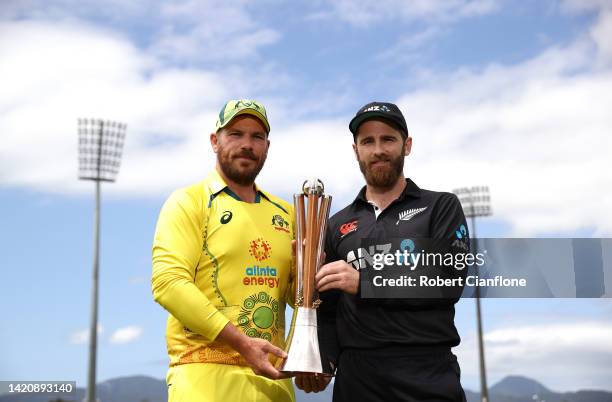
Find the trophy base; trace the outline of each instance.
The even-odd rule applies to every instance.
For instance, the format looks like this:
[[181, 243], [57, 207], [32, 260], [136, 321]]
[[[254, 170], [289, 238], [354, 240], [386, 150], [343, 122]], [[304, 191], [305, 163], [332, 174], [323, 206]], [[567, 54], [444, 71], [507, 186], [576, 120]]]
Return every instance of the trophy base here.
[[281, 366], [280, 370], [284, 372], [303, 373], [323, 373], [318, 340], [316, 310], [312, 308], [298, 307], [294, 310], [290, 333], [287, 345], [287, 352], [288, 356]]

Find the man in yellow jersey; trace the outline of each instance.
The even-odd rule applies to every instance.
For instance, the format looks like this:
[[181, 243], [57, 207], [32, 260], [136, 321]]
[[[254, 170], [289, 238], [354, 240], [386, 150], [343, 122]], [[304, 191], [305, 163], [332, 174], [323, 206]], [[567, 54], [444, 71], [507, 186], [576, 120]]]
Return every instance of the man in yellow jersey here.
[[268, 136], [270, 129], [265, 109], [259, 102], [248, 100], [231, 100], [221, 109], [216, 125], [216, 131], [210, 135], [211, 146], [217, 156], [216, 166], [203, 181], [174, 192], [165, 203], [158, 219], [153, 247], [153, 265], [152, 286], [154, 299], [169, 312], [166, 335], [170, 366], [167, 376], [169, 402], [246, 401], [295, 401], [291, 380], [284, 377], [271, 363], [276, 359], [286, 357], [284, 350], [285, 304], [292, 301], [291, 244], [293, 237], [293, 211], [289, 204], [260, 189], [254, 181], [264, 164], [269, 146]]

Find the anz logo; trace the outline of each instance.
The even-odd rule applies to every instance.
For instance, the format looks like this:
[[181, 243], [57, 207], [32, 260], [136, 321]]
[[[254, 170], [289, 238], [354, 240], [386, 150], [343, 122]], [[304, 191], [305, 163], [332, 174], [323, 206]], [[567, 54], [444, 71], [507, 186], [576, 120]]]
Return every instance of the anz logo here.
[[[374, 266], [374, 255], [379, 254], [387, 254], [391, 253], [392, 245], [390, 242], [385, 244], [372, 245], [367, 248], [368, 249], [361, 247], [356, 250], [350, 250], [347, 254], [346, 259], [347, 263], [352, 264], [354, 268], [358, 270]], [[414, 241], [410, 239], [403, 239], [400, 244], [400, 251], [408, 250], [409, 253], [413, 253], [415, 246]], [[412, 254], [410, 255], [410, 259], [414, 262]], [[402, 259], [399, 263], [403, 263], [403, 256], [401, 256]]]
[[362, 110], [362, 113], [374, 111], [390, 112], [390, 110], [387, 106], [383, 105], [382, 106], [376, 105], [372, 105], [374, 106], [371, 106]]

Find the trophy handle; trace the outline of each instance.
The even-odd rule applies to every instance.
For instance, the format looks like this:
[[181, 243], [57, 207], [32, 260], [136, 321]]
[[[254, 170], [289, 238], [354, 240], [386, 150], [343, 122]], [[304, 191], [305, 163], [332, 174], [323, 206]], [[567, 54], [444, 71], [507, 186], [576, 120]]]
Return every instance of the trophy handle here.
[[318, 238], [318, 252], [316, 270], [318, 271], [321, 265], [323, 265], [323, 254], [325, 246], [326, 233], [328, 220], [331, 206], [332, 197], [326, 195], [322, 200], [318, 220], [318, 227], [320, 228]]
[[302, 291], [303, 287], [303, 271], [302, 269], [304, 261], [304, 230], [306, 225], [305, 220], [304, 194], [294, 194], [294, 207], [296, 219], [295, 218], [296, 232], [296, 248], [295, 268], [297, 275], [295, 285], [295, 307], [303, 304], [304, 295]]
[[303, 280], [303, 287], [304, 307], [311, 308], [314, 300], [315, 287], [314, 278], [316, 271], [318, 239], [319, 232], [317, 229], [319, 195], [312, 191], [307, 196], [308, 200], [306, 220], [306, 238], [304, 262], [303, 269], [304, 273]]

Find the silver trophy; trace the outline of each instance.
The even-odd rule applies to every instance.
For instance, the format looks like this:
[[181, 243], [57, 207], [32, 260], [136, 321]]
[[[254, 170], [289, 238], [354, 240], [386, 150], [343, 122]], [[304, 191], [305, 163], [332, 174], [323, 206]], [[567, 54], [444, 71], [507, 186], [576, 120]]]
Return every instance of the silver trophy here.
[[288, 356], [279, 367], [281, 371], [297, 373], [324, 373], [322, 366], [317, 333], [317, 320], [316, 309], [321, 302], [318, 293], [315, 288], [315, 275], [322, 264], [322, 260], [327, 223], [331, 204], [331, 196], [324, 194], [324, 186], [320, 179], [313, 178], [303, 183], [302, 193], [294, 195], [294, 206], [296, 217], [296, 268], [297, 276], [295, 286], [295, 302], [292, 320], [286, 344], [286, 351]]

